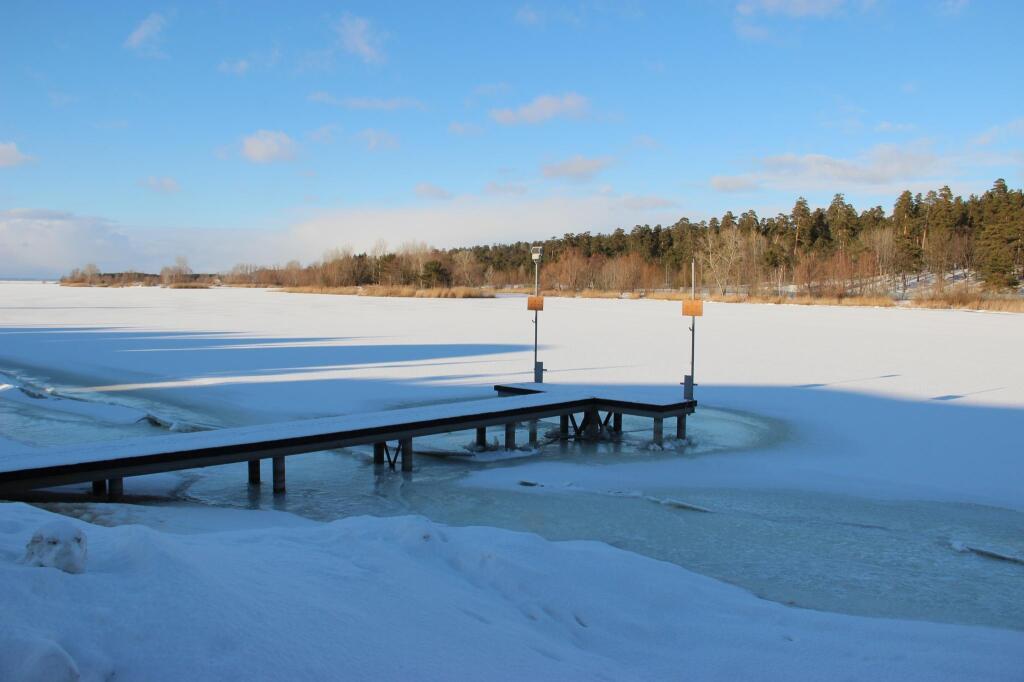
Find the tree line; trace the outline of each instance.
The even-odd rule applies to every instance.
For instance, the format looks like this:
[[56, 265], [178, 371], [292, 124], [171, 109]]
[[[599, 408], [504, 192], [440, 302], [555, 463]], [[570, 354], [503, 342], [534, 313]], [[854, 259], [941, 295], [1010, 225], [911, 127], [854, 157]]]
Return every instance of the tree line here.
[[[1018, 287], [1024, 275], [1024, 190], [1009, 188], [1001, 178], [985, 193], [962, 198], [946, 187], [923, 194], [903, 191], [888, 214], [880, 205], [859, 212], [838, 193], [827, 207], [812, 208], [804, 198], [798, 198], [790, 212], [762, 217], [752, 210], [694, 222], [684, 217], [671, 226], [636, 225], [628, 231], [620, 228], [606, 234], [569, 233], [540, 242], [521, 242], [441, 249], [414, 242], [391, 251], [382, 241], [363, 254], [347, 249], [331, 251], [319, 262], [303, 266], [295, 260], [283, 266], [240, 265], [221, 276], [222, 282], [239, 285], [335, 288], [374, 285], [429, 288], [458, 286], [503, 288], [533, 285], [532, 245], [544, 245], [542, 288], [573, 291], [592, 289], [627, 292], [696, 286], [718, 293], [831, 296], [906, 294], [911, 282], [929, 281], [940, 288], [949, 281], [976, 281], [989, 290], [1003, 291]], [[696, 262], [695, 281], [691, 279], [691, 262]]]

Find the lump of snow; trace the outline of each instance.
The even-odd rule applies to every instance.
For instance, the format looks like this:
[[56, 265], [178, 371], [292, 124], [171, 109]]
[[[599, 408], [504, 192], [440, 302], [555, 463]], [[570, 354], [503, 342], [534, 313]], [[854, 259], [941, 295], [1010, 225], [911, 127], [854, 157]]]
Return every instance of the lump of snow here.
[[87, 545], [85, 534], [68, 520], [57, 520], [41, 526], [33, 535], [26, 547], [26, 552], [23, 562], [31, 566], [53, 567], [69, 573], [83, 573], [86, 567]]

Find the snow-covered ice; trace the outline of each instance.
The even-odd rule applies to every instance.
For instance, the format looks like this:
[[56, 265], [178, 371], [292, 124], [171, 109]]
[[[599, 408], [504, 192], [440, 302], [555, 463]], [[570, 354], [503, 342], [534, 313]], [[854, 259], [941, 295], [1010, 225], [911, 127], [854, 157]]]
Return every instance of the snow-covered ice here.
[[[19, 563], [29, 536], [53, 514], [17, 503], [0, 507], [0, 566], [21, 636], [67, 653], [86, 679], [258, 678], [364, 676], [439, 678], [578, 677], [736, 679], [1019, 679], [1024, 665], [1019, 564], [955, 550], [952, 542], [1011, 557], [1022, 557], [1024, 369], [1012, 350], [1024, 336], [1024, 316], [943, 311], [708, 304], [698, 325], [697, 396], [703, 406], [691, 420], [691, 444], [661, 453], [625, 453], [603, 444], [587, 457], [537, 455], [489, 464], [423, 464], [413, 482], [384, 478], [352, 503], [345, 497], [369, 471], [355, 459], [326, 454], [301, 456], [289, 465], [289, 495], [274, 506], [318, 518], [385, 512], [321, 524], [287, 514], [184, 506], [66, 505], [51, 507], [111, 527], [89, 526], [89, 571], [78, 576]], [[492, 384], [527, 381], [530, 375], [532, 328], [522, 300], [414, 300], [295, 295], [263, 290], [69, 289], [34, 283], [2, 283], [0, 292], [0, 371], [55, 388], [58, 395], [108, 403], [179, 422], [240, 426], [492, 397]], [[580, 390], [611, 383], [622, 390], [678, 384], [689, 360], [686, 323], [673, 302], [552, 299], [542, 317], [541, 340], [548, 382]], [[56, 421], [45, 435], [0, 411], [0, 457], [25, 456], [25, 447], [76, 441], [83, 425]], [[188, 496], [211, 503], [266, 507], [264, 497], [247, 502], [243, 467], [197, 472]], [[748, 586], [774, 602], [669, 563], [594, 542], [563, 542], [477, 525], [483, 521], [559, 539], [596, 538]], [[783, 606], [788, 601], [851, 613], [900, 614], [917, 619], [869, 618]], [[711, 509], [709, 514], [671, 506], [671, 501]], [[127, 492], [157, 484], [129, 478]], [[90, 441], [113, 433], [85, 430]], [[173, 659], [183, 648], [203, 655]], [[436, 521], [407, 515], [420, 509]]]

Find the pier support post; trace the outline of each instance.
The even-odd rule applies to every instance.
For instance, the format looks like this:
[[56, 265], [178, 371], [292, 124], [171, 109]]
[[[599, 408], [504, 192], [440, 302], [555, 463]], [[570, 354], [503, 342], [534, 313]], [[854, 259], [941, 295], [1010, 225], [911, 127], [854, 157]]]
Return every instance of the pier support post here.
[[374, 465], [379, 467], [385, 464], [385, 442], [378, 442], [373, 444], [373, 461]]
[[678, 439], [686, 439], [686, 415], [678, 415], [676, 418], [676, 435]]
[[482, 450], [487, 448], [486, 427], [476, 427], [476, 447]]
[[514, 450], [516, 447], [516, 427], [515, 423], [509, 423], [505, 425], [505, 450]]
[[601, 424], [600, 413], [596, 410], [589, 410], [585, 416], [585, 421], [584, 438], [588, 440], [597, 440], [600, 436]]
[[401, 470], [404, 472], [413, 472], [413, 442], [412, 438], [400, 439], [401, 461]]
[[536, 420], [531, 420], [529, 423], [529, 444], [532, 446], [536, 446], [538, 443], [538, 426]]
[[285, 457], [274, 457], [272, 461], [273, 477], [273, 494], [280, 494], [284, 493], [286, 489], [286, 478]]
[[106, 480], [92, 481], [92, 491], [93, 495], [98, 497], [102, 497], [106, 496], [107, 492], [107, 487]]
[[559, 428], [559, 436], [560, 440], [567, 440], [569, 437], [569, 414], [564, 414], [560, 415]]
[[107, 495], [109, 501], [119, 501], [123, 496], [123, 479], [119, 477], [117, 478], [112, 478], [107, 481]]
[[612, 429], [614, 433], [618, 434], [622, 434], [622, 425], [623, 417], [621, 412], [616, 412], [613, 416], [613, 424]]
[[663, 445], [663, 425], [664, 419], [661, 417], [655, 417], [653, 420], [653, 442], [658, 445]]
[[248, 485], [260, 485], [261, 481], [260, 470], [260, 460], [258, 459], [248, 461]]

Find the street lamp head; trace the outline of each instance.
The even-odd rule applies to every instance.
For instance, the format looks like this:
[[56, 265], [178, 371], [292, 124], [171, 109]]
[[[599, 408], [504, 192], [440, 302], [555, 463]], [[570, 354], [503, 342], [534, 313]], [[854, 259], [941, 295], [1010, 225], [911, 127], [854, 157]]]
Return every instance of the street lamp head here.
[[538, 263], [542, 260], [543, 250], [543, 246], [535, 246], [531, 248], [531, 256], [533, 261]]

